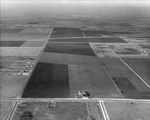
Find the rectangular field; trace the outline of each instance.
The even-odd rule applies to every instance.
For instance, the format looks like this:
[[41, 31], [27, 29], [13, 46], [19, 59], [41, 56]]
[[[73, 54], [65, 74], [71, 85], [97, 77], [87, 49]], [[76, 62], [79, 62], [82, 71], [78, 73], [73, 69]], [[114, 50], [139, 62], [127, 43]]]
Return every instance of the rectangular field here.
[[149, 102], [142, 102], [126, 101], [111, 101], [109, 102], [104, 102], [104, 104], [105, 106], [110, 119], [111, 120], [139, 120], [137, 119], [142, 120], [149, 120], [150, 116], [150, 107]]
[[1, 56], [39, 56], [41, 51], [42, 51], [43, 48], [41, 47], [0, 47], [0, 52]]
[[55, 27], [53, 30], [52, 35], [51, 33], [51, 38], [64, 37], [83, 37], [82, 31], [78, 28], [69, 28], [65, 27], [67, 28], [63, 27]]
[[123, 59], [136, 73], [141, 77], [142, 77], [147, 84], [150, 85], [150, 59], [148, 58], [123, 58]]
[[45, 48], [44, 52], [58, 53], [69, 54], [86, 55], [91, 56], [95, 56], [95, 54], [88, 43], [48, 43]]
[[48, 101], [30, 101], [28, 102], [24, 101], [18, 103], [17, 108], [12, 118], [12, 120], [19, 120], [17, 119], [23, 120], [21, 119], [25, 120], [29, 119], [42, 120], [44, 119], [47, 120], [51, 119], [56, 120], [78, 120], [82, 119], [99, 120], [103, 120], [103, 117], [101, 113], [102, 113], [98, 102], [91, 102], [73, 101], [75, 102], [69, 101], [56, 102]]
[[120, 38], [116, 37], [102, 37], [100, 38], [87, 38], [87, 41], [92, 42], [92, 41], [95, 42], [108, 43], [127, 43], [127, 42]]
[[108, 35], [112, 35], [114, 34], [108, 31], [83, 31], [84, 35], [87, 36], [97, 36]]
[[96, 65], [98, 66], [82, 65], [69, 65], [69, 83], [70, 93], [70, 97], [74, 97], [76, 92], [77, 93], [80, 89], [81, 90], [89, 91], [91, 95], [89, 96], [92, 98], [122, 98], [121, 94], [120, 93], [115, 86], [109, 77], [106, 73], [101, 64]]
[[106, 69], [108, 70], [111, 77], [124, 77], [128, 79], [136, 88], [137, 90], [142, 92], [142, 91], [144, 92], [145, 91], [149, 92], [148, 91], [150, 92], [149, 88], [142, 82], [140, 78], [133, 73], [126, 65], [117, 58], [100, 58], [102, 62], [105, 66]]
[[66, 98], [70, 97], [69, 92], [69, 82], [68, 67], [67, 65], [55, 64], [47, 63], [43, 63], [39, 62], [36, 66], [34, 71], [23, 93], [22, 97], [25, 98]]
[[43, 41], [44, 41], [48, 39], [48, 37], [49, 33], [45, 34], [42, 33], [40, 34], [35, 33], [37, 34], [30, 34], [16, 33], [7, 33], [9, 34], [2, 33], [1, 36], [1, 40], [4, 41], [32, 41], [30, 40], [34, 41], [32, 40], [36, 41], [40, 41], [38, 40]]
[[95, 56], [91, 56], [79, 55], [68, 54], [56, 53], [52, 53], [44, 52], [41, 56], [39, 62], [50, 63], [62, 64], [77, 65], [88, 65], [97, 66], [99, 64]]
[[15, 101], [0, 101], [0, 120], [6, 120], [8, 115], [9, 115], [9, 113], [13, 106], [14, 102]]
[[20, 46], [22, 47], [43, 47], [44, 46], [46, 41], [26, 41], [25, 43]]
[[60, 38], [56, 39], [51, 38], [50, 40], [49, 38], [49, 42], [88, 42], [86, 38], [66, 38], [68, 39], [64, 38]]
[[0, 41], [0, 47], [19, 47], [26, 42], [24, 41]]
[[124, 77], [113, 77], [113, 79], [115, 83], [120, 90], [122, 94], [125, 98], [136, 99], [150, 99], [149, 94], [150, 96], [150, 92], [142, 92], [138, 91], [134, 85], [129, 81], [130, 80]]
[[18, 33], [22, 31], [24, 29], [2, 29], [4, 28], [0, 29], [0, 32], [3, 33]]
[[22, 90], [27, 81], [28, 77], [26, 76], [20, 76], [18, 75], [17, 77], [17, 75], [19, 71], [20, 70], [16, 71], [5, 72], [1, 75], [1, 79], [0, 84], [1, 85], [0, 92], [1, 93], [0, 96], [1, 99], [16, 98], [20, 95], [20, 93]]

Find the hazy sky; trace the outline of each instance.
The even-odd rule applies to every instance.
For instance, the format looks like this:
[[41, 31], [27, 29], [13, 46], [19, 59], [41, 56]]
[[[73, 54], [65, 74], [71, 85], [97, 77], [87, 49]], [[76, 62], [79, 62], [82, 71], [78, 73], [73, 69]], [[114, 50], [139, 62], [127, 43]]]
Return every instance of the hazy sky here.
[[102, 16], [109, 17], [115, 16], [118, 17], [142, 17], [149, 16], [150, 18], [150, 0], [131, 0], [105, 0], [106, 1], [98, 0], [88, 0], [90, 1], [84, 0], [1, 0], [1, 16], [7, 15], [15, 17], [19, 17], [38, 16], [44, 17], [63, 16], [85, 16], [104, 17]]

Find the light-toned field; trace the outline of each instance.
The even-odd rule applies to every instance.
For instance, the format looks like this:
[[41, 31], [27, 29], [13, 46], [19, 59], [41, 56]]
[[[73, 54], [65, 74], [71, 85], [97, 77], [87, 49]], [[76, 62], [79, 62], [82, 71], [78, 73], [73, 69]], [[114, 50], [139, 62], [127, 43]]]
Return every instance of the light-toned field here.
[[91, 47], [95, 53], [98, 57], [117, 57], [113, 51], [111, 51], [107, 45], [108, 44], [94, 43], [89, 43]]
[[6, 120], [7, 117], [12, 107], [13, 107], [14, 101], [0, 101], [0, 120]]
[[[100, 110], [99, 103], [97, 102], [75, 102], [70, 101], [58, 102], [56, 104], [56, 108], [49, 108], [48, 106], [48, 102], [50, 101], [46, 101], [40, 102], [41, 101], [34, 102], [36, 101], [32, 101], [26, 102], [26, 101], [23, 103], [23, 102], [19, 104], [18, 105], [17, 109], [12, 118], [12, 120], [16, 120], [20, 118], [24, 118], [26, 119], [31, 117], [32, 116], [23, 116], [24, 113], [28, 111], [29, 112], [32, 114], [33, 114], [32, 118], [38, 120], [44, 119], [63, 120], [68, 120], [73, 119], [71, 120], [84, 119], [92, 119], [98, 120], [103, 119], [103, 116], [99, 113], [101, 112]], [[21, 104], [24, 104], [26, 105], [26, 107], [21, 107]]]
[[110, 102], [104, 102], [107, 112], [109, 116], [110, 120], [149, 120], [150, 116], [150, 105], [149, 105], [150, 103], [148, 102], [139, 102], [127, 101], [129, 102], [123, 101], [117, 101], [119, 102], [115, 101], [116, 102], [112, 101], [108, 101]]
[[112, 80], [111, 82], [111, 80], [106, 73], [103, 68], [102, 65], [93, 66], [87, 65], [69, 65], [69, 83], [70, 93], [71, 97], [74, 97], [75, 93], [77, 93], [77, 91], [82, 90], [90, 91], [92, 99], [93, 98], [122, 98], [122, 96], [115, 86], [114, 85]]
[[42, 47], [38, 47], [34, 48], [30, 47], [0, 47], [0, 52], [1, 56], [39, 56], [41, 51], [42, 51]]
[[44, 47], [44, 46], [46, 42], [47, 41], [26, 41], [25, 43], [20, 46], [21, 47]]
[[13, 33], [2, 33], [1, 36], [1, 40], [4, 41], [32, 41], [30, 40], [35, 41], [45, 41], [47, 38], [49, 34], [27, 34], [15, 33], [11, 34]]
[[17, 71], [12, 72], [14, 71], [10, 72], [6, 72], [2, 74], [4, 75], [1, 76], [1, 85], [0, 94], [1, 92], [0, 98], [6, 99], [7, 98], [17, 98], [17, 96], [19, 96], [21, 91], [24, 87], [24, 86], [26, 83], [28, 79], [28, 76], [21, 76], [17, 75], [19, 71], [15, 72]]

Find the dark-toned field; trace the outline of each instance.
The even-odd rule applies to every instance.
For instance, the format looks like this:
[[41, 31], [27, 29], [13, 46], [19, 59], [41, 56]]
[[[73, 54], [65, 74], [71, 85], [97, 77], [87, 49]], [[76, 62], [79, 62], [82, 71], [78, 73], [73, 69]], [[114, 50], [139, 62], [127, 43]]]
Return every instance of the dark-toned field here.
[[113, 32], [111, 33], [118, 34], [135, 34], [135, 32], [131, 32], [123, 31], [116, 31], [118, 32]]
[[[126, 65], [117, 58], [101, 58], [101, 60], [109, 72], [109, 73], [111, 76], [112, 77], [122, 77], [126, 78], [135, 86], [137, 90], [143, 92], [141, 91], [145, 92], [143, 91], [149, 91], [149, 88], [142, 82], [140, 78], [133, 73]], [[137, 59], [136, 57], [135, 59]]]
[[22, 45], [22, 44], [26, 42], [24, 41], [0, 41], [0, 46], [3, 47], [18, 47]]
[[144, 81], [150, 85], [150, 59], [148, 58], [123, 58], [124, 61], [138, 74], [144, 79]]
[[79, 55], [70, 54], [54, 53], [44, 52], [41, 56], [39, 62], [52, 63], [62, 64], [77, 65], [90, 65], [95, 66], [99, 65], [99, 63], [96, 58], [95, 56]]
[[98, 37], [100, 38], [96, 37], [98, 38], [90, 37], [91, 38], [86, 37], [88, 38], [66, 38], [68, 39], [64, 38], [60, 38], [56, 39], [53, 38], [49, 39], [49, 42], [95, 42], [110, 43], [116, 43], [114, 42], [121, 43], [125, 43], [127, 42], [123, 40], [123, 39], [115, 37]]
[[3, 33], [18, 33], [22, 31], [24, 29], [0, 29], [0, 32]]
[[86, 38], [73, 38], [61, 39], [63, 38], [59, 39], [55, 39], [51, 38], [50, 40], [49, 38], [49, 42], [88, 42]]
[[134, 99], [150, 99], [150, 92], [141, 92], [136, 89], [136, 88], [127, 78], [123, 77], [113, 77], [113, 79], [115, 83], [120, 90], [122, 94], [125, 98]]
[[116, 37], [102, 37], [100, 38], [87, 38], [87, 41], [99, 42], [106, 43], [127, 43], [127, 42], [120, 38]]
[[44, 52], [60, 53], [69, 54], [85, 55], [91, 56], [95, 56], [95, 54], [88, 43], [73, 43], [75, 44], [71, 43], [48, 43], [45, 48]]
[[71, 28], [59, 27], [55, 27], [53, 30], [52, 35], [51, 33], [51, 38], [64, 37], [83, 37], [82, 31], [78, 28]]
[[97, 36], [108, 35], [112, 35], [114, 34], [108, 31], [83, 31], [84, 35], [87, 36]]
[[26, 23], [29, 24], [38, 24], [40, 22], [28, 22], [30, 23]]
[[32, 75], [23, 93], [22, 97], [25, 98], [68, 98], [69, 96], [69, 85], [68, 66], [66, 65], [57, 64], [43, 63], [39, 62], [36, 67], [33, 74]]
[[141, 46], [142, 48], [149, 49], [150, 49], [150, 44], [146, 44], [142, 45], [142, 44], [138, 46]]

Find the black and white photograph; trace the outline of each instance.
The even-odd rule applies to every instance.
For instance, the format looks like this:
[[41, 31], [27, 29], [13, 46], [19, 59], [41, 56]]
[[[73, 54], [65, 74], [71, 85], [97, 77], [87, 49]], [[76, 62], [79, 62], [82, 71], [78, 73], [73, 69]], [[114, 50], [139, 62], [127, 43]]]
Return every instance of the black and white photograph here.
[[0, 0], [0, 120], [150, 120], [150, 0]]

